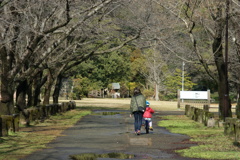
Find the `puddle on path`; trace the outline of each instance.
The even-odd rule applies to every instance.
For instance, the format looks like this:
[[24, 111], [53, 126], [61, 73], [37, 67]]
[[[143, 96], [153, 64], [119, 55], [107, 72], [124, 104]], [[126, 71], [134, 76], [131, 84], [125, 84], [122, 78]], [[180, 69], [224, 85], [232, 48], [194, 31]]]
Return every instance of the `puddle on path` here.
[[102, 115], [115, 115], [120, 114], [120, 112], [102, 112]]
[[151, 146], [152, 144], [152, 139], [150, 138], [131, 138], [129, 139], [130, 141], [130, 145], [134, 145], [147, 146]]
[[130, 154], [120, 153], [115, 153], [114, 152], [110, 153], [99, 154], [91, 153], [84, 153], [76, 155], [70, 155], [69, 157], [73, 160], [97, 160], [99, 158], [109, 158], [124, 159], [130, 159], [134, 158], [134, 155]]
[[96, 111], [92, 114], [95, 115], [102, 115], [106, 116], [111, 115], [117, 115], [124, 114], [124, 112], [108, 111]]

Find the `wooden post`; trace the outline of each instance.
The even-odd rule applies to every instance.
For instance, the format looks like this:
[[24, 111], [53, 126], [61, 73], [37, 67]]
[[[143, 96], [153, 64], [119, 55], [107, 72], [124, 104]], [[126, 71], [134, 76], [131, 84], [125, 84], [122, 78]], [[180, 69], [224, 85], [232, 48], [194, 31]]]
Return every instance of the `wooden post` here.
[[204, 105], [203, 108], [204, 111], [209, 111], [209, 105]]

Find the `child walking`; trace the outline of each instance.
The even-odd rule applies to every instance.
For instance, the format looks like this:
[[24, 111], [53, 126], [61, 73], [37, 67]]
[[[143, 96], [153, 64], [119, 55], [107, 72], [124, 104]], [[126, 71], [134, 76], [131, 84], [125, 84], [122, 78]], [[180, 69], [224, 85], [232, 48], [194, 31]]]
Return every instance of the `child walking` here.
[[149, 125], [149, 129], [153, 131], [152, 122], [152, 115], [154, 112], [154, 111], [150, 106], [150, 105], [149, 101], [146, 101], [146, 109], [143, 115], [143, 117], [145, 121], [146, 124], [148, 120]]

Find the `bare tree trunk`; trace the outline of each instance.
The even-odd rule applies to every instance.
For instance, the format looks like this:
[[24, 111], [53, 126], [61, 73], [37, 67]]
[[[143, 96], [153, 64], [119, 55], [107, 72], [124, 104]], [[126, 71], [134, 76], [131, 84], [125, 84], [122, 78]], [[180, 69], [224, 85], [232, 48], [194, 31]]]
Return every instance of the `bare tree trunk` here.
[[26, 94], [28, 93], [26, 93], [28, 89], [28, 85], [27, 80], [24, 81], [19, 83], [18, 87], [17, 85], [16, 100], [16, 104], [19, 105], [17, 106], [21, 108], [21, 112], [25, 107], [26, 109]]
[[62, 78], [63, 78], [61, 74], [59, 74], [57, 78], [57, 81], [56, 82], [54, 91], [53, 96], [53, 103], [58, 103], [58, 100], [61, 88], [62, 84]]
[[14, 113], [14, 107], [13, 103], [14, 101], [13, 96], [14, 92], [13, 87], [13, 83], [11, 79], [9, 77], [9, 72], [11, 69], [11, 67], [7, 59], [7, 55], [5, 51], [6, 51], [4, 47], [3, 46], [0, 50], [1, 58], [2, 62], [1, 71], [1, 96], [0, 111], [0, 115], [9, 115]]
[[35, 88], [33, 98], [33, 105], [36, 106], [40, 104], [41, 100], [40, 100], [41, 86], [38, 85], [33, 88]]
[[157, 82], [155, 85], [155, 100], [158, 101], [159, 101], [159, 84]]
[[47, 80], [47, 76], [43, 77], [43, 72], [42, 72], [38, 73], [38, 74], [34, 80], [33, 87], [33, 91], [34, 89], [33, 94], [33, 98], [34, 104], [33, 102], [34, 106], [41, 104], [40, 103], [40, 98], [41, 88], [45, 83]]
[[240, 103], [239, 99], [240, 93], [240, 85], [238, 85], [238, 91], [237, 89], [238, 94], [236, 95], [238, 95], [236, 109], [236, 114], [238, 119], [240, 119]]
[[159, 101], [159, 93], [158, 95], [159, 91], [159, 83], [160, 79], [159, 81], [160, 74], [159, 70], [161, 69], [158, 65], [159, 62], [156, 62], [156, 57], [161, 58], [157, 56], [157, 49], [156, 40], [155, 43], [154, 41], [155, 45], [153, 53], [153, 58], [154, 56], [153, 63], [153, 71], [154, 77], [155, 93], [155, 100], [158, 101]]
[[33, 101], [34, 103], [33, 98], [33, 94], [32, 83], [27, 84], [30, 86], [28, 86], [27, 95], [27, 107], [34, 106], [33, 103], [34, 105]]
[[53, 83], [53, 78], [51, 74], [51, 71], [49, 71], [46, 84], [45, 88], [44, 95], [43, 105], [46, 105], [50, 103], [50, 98], [51, 90]]

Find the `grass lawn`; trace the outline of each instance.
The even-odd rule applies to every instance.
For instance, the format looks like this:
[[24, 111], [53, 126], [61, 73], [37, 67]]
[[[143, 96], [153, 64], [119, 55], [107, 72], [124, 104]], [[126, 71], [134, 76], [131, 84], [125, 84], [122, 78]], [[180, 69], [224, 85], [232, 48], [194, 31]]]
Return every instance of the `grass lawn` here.
[[174, 133], [178, 133], [188, 135], [191, 137], [191, 141], [199, 143], [198, 144], [198, 146], [195, 146], [188, 149], [179, 150], [175, 151], [183, 156], [195, 158], [211, 159], [211, 160], [215, 159], [232, 160], [240, 160], [240, 146], [232, 139], [224, 135], [224, 130], [225, 129], [216, 127], [217, 128], [209, 128], [204, 126], [204, 125], [189, 119], [188, 117], [184, 116], [164, 116], [163, 118], [167, 120], [159, 121], [158, 125], [164, 127], [165, 127], [170, 131]]
[[20, 131], [15, 133], [10, 134], [8, 137], [0, 137], [0, 159], [3, 160], [16, 160], [22, 158], [27, 155], [31, 153], [40, 149], [46, 148], [46, 144], [47, 144], [53, 140], [58, 136], [60, 136], [62, 131], [75, 124], [81, 117], [91, 113], [89, 110], [75, 109], [77, 110], [72, 110], [65, 113], [60, 114], [53, 116], [52, 116], [43, 123], [36, 124], [31, 126], [32, 127], [21, 127]]

